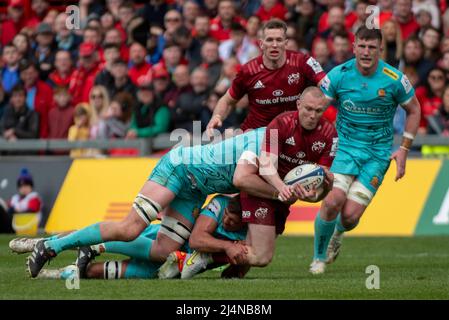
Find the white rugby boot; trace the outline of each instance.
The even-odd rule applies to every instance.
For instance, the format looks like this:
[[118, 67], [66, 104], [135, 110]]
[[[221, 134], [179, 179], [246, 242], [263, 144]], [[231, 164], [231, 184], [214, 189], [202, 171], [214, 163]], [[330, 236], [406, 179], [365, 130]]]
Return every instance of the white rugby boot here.
[[327, 248], [327, 258], [326, 263], [329, 264], [333, 263], [337, 258], [340, 252], [344, 233], [339, 232], [335, 229], [333, 234], [330, 240], [329, 244]]
[[45, 238], [28, 238], [24, 237], [26, 238], [16, 238], [10, 241], [9, 244], [9, 248], [14, 252], [20, 254], [32, 252], [37, 242], [44, 239]]
[[185, 261], [181, 274], [181, 279], [189, 279], [198, 274], [205, 271], [209, 263], [213, 262], [211, 254], [198, 252], [197, 250], [192, 253], [187, 255]]
[[310, 265], [309, 270], [309, 272], [315, 275], [323, 274], [325, 272], [326, 264], [325, 262], [317, 259], [314, 259]]

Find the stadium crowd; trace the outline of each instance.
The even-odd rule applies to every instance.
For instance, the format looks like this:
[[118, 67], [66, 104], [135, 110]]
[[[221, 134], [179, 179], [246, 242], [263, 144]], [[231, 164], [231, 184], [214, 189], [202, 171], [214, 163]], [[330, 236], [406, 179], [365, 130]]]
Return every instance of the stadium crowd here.
[[[307, 52], [317, 60], [326, 72], [353, 57], [352, 46], [355, 30], [369, 19], [368, 5], [377, 5], [380, 9], [379, 20], [384, 39], [383, 59], [406, 74], [415, 88], [422, 110], [419, 133], [449, 136], [449, 7], [446, 1], [428, 0], [260, 0], [244, 1], [222, 0], [152, 0], [144, 2], [117, 0], [96, 1], [90, 0], [72, 1], [79, 9], [79, 26], [63, 11], [57, 11], [49, 0], [8, 0], [6, 12], [0, 25], [0, 76], [0, 132], [3, 138], [10, 141], [33, 138], [81, 140], [94, 139], [129, 139], [151, 137], [179, 128], [193, 131], [192, 121], [201, 121], [201, 130], [205, 130], [218, 100], [228, 89], [241, 66], [261, 53], [258, 38], [261, 25], [273, 17], [287, 21], [288, 50]], [[220, 129], [239, 126], [246, 114], [247, 100], [242, 99]], [[404, 128], [405, 111], [399, 108], [395, 117], [395, 128]], [[72, 150], [72, 156], [92, 155], [92, 150]], [[330, 107], [324, 116], [334, 122], [336, 114], [335, 108]], [[31, 11], [25, 10], [30, 3]]]

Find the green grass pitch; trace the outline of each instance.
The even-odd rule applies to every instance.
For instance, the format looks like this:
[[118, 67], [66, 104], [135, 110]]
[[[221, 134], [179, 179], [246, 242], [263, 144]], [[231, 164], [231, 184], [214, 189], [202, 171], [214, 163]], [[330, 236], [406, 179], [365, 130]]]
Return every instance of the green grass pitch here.
[[[81, 280], [79, 290], [68, 290], [62, 280], [31, 280], [25, 272], [25, 255], [12, 254], [8, 247], [8, 241], [14, 237], [0, 235], [0, 299], [179, 299], [183, 300], [200, 299], [341, 299], [449, 299], [449, 237], [379, 238], [346, 237], [341, 254], [335, 263], [329, 266], [325, 275], [313, 276], [307, 272], [312, 253], [313, 237], [280, 237], [277, 241], [276, 255], [273, 261], [267, 268], [253, 268], [243, 280], [223, 280], [219, 278], [220, 273], [212, 270], [202, 274], [193, 280]], [[366, 289], [366, 281], [370, 274], [365, 273], [369, 265], [376, 265], [380, 271], [380, 289]], [[62, 254], [52, 261], [50, 267], [61, 267], [75, 261], [75, 251], [70, 251]], [[104, 255], [96, 260], [116, 258], [119, 256]]]

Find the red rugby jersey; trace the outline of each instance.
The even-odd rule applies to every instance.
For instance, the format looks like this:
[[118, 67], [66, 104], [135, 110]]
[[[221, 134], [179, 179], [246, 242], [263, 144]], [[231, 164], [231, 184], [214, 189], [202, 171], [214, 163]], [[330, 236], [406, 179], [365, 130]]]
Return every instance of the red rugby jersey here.
[[316, 128], [312, 130], [306, 130], [299, 124], [298, 111], [285, 113], [275, 118], [267, 127], [265, 135], [265, 141], [262, 147], [262, 150], [278, 156], [278, 172], [282, 180], [289, 171], [298, 166], [305, 163], [316, 163], [323, 166], [330, 167], [335, 156], [338, 139], [337, 132], [334, 126], [329, 122], [323, 118], [321, 118]]
[[236, 100], [240, 99], [246, 94], [248, 94], [249, 102], [249, 112], [241, 127], [242, 130], [252, 129], [266, 126], [278, 115], [286, 111], [291, 111], [296, 110], [296, 101], [302, 92], [307, 86], [316, 85], [326, 75], [318, 62], [312, 57], [306, 54], [287, 50], [287, 59], [284, 65], [278, 69], [272, 70], [266, 68], [263, 63], [262, 56], [256, 58], [243, 65], [233, 82], [229, 90], [230, 96]]

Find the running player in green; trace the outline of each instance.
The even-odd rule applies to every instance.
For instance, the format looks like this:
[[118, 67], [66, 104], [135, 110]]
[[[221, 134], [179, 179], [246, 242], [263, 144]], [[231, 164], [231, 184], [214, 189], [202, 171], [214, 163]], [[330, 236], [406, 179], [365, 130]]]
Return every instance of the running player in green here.
[[[357, 30], [354, 46], [355, 58], [333, 69], [322, 82], [321, 89], [329, 100], [334, 100], [338, 109], [338, 116], [336, 124], [339, 138], [338, 150], [330, 171], [334, 174], [334, 183], [332, 191], [325, 198], [315, 221], [314, 258], [309, 271], [314, 274], [324, 273], [326, 264], [334, 261], [339, 253], [343, 234], [356, 227], [360, 219], [382, 182], [391, 160], [395, 159], [397, 168], [396, 181], [404, 177], [407, 156], [418, 128], [420, 116], [420, 106], [415, 96], [413, 87], [406, 76], [380, 59], [382, 49], [382, 35], [380, 30], [362, 26]], [[403, 107], [407, 114], [402, 142], [400, 148], [392, 154], [393, 130], [393, 118], [398, 104]]]

